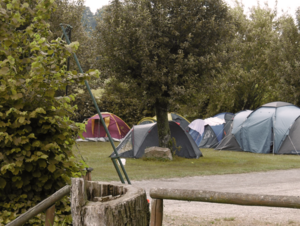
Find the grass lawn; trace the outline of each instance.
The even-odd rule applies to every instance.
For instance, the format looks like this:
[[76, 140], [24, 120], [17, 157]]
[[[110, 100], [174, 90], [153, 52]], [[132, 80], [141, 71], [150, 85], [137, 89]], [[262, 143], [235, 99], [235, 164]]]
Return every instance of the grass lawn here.
[[[228, 174], [243, 173], [264, 171], [286, 169], [300, 168], [300, 156], [288, 155], [259, 154], [242, 152], [228, 151], [220, 151], [212, 149], [200, 149], [204, 157], [197, 159], [189, 159], [177, 157], [173, 159], [173, 161], [164, 162], [160, 161], [147, 161], [140, 159], [126, 159], [125, 169], [130, 180], [142, 180], [164, 178], [168, 178], [205, 175]], [[110, 142], [79, 142], [73, 149], [79, 156], [81, 155], [90, 167], [94, 168], [92, 175], [92, 180], [103, 181], [119, 181], [119, 178], [111, 160], [108, 156], [113, 152]], [[114, 144], [117, 146], [118, 142]]]

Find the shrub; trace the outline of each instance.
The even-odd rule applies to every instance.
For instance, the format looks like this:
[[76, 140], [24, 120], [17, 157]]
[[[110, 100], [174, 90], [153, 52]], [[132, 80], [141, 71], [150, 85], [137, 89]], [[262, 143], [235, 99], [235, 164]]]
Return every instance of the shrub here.
[[[90, 70], [88, 74], [79, 74], [65, 70], [66, 59], [78, 46], [78, 42], [67, 45], [60, 39], [48, 42], [49, 30], [49, 24], [46, 22], [50, 15], [51, 11], [55, 9], [55, 4], [53, 0], [37, 1], [39, 0], [25, 1], [5, 0], [0, 2], [0, 144], [0, 225], [8, 223], [27, 210], [68, 183], [71, 177], [79, 175], [82, 167], [72, 152], [72, 146], [78, 133], [83, 127], [79, 124], [73, 122], [69, 118], [75, 108], [70, 105], [70, 101], [74, 100], [74, 96], [55, 97], [55, 92], [65, 87], [67, 83], [75, 82], [79, 83], [90, 76], [99, 74]], [[63, 199], [59, 204], [57, 213], [67, 213], [69, 209], [67, 200]], [[38, 216], [27, 223], [31, 225], [42, 225], [42, 218]]]

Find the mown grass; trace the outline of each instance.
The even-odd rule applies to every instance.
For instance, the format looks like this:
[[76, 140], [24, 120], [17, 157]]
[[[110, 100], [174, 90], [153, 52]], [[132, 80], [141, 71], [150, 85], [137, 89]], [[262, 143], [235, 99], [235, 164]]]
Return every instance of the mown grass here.
[[[190, 176], [232, 174], [286, 169], [300, 168], [300, 156], [288, 155], [259, 154], [242, 152], [228, 151], [220, 151], [212, 149], [200, 149], [204, 157], [197, 159], [189, 159], [177, 157], [168, 162], [158, 161], [145, 161], [141, 159], [126, 159], [126, 163], [125, 168], [130, 180], [140, 180], [166, 178], [185, 177]], [[81, 142], [74, 146], [74, 151], [80, 156], [82, 156], [90, 167], [94, 168], [92, 175], [92, 180], [103, 181], [119, 181], [119, 178], [111, 160], [108, 156], [113, 152], [110, 142]], [[116, 141], [115, 146], [119, 145]]]

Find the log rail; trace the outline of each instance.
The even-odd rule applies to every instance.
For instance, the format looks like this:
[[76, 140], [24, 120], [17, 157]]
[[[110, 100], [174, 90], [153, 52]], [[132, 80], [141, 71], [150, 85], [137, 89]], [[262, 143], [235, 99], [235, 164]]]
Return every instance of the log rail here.
[[280, 207], [293, 208], [300, 208], [300, 196], [286, 196], [266, 195], [256, 194], [234, 193], [221, 192], [207, 191], [191, 190], [181, 189], [174, 189], [152, 188], [150, 191], [150, 197], [152, 198], [151, 207], [151, 213], [150, 226], [162, 226], [163, 214], [163, 199], [179, 200], [188, 201], [194, 201], [207, 202], [228, 204], [260, 206]]

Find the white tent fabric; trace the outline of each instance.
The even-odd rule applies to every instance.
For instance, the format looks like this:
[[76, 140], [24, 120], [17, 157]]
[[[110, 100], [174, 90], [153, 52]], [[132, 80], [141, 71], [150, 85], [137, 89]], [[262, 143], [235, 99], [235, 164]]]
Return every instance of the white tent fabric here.
[[202, 136], [202, 135], [204, 131], [205, 121], [201, 119], [197, 119], [193, 121], [189, 124], [189, 128], [190, 128], [196, 131]]
[[215, 126], [216, 125], [224, 124], [225, 122], [225, 120], [223, 119], [221, 119], [217, 117], [209, 117], [211, 118], [204, 119], [205, 123], [205, 125]]

